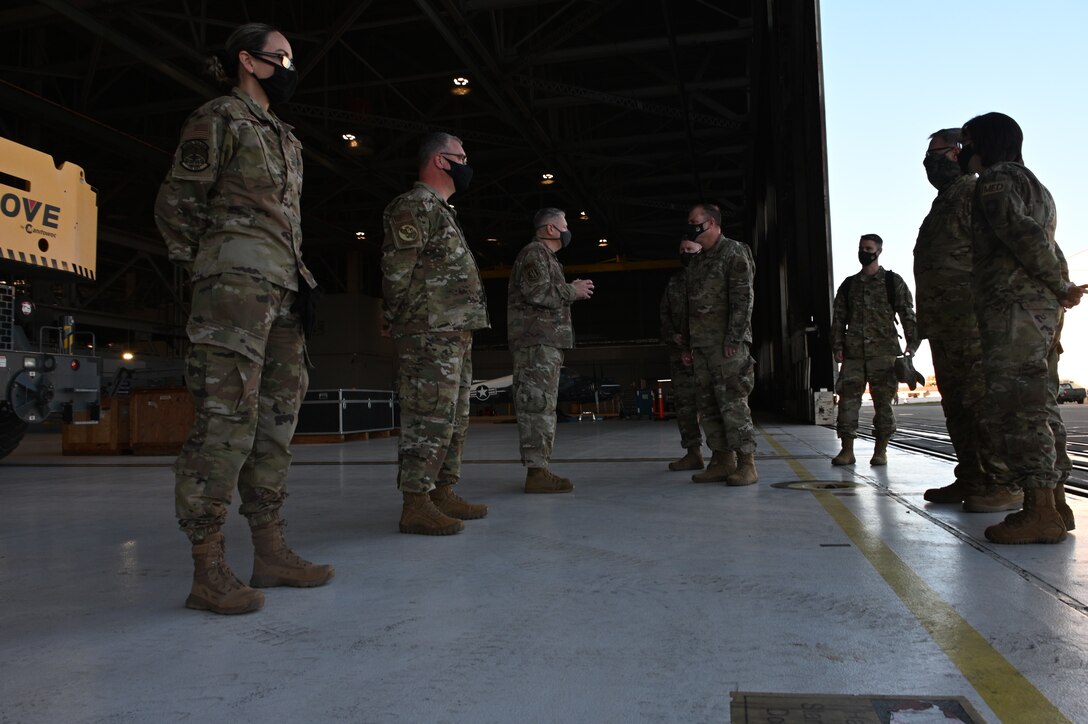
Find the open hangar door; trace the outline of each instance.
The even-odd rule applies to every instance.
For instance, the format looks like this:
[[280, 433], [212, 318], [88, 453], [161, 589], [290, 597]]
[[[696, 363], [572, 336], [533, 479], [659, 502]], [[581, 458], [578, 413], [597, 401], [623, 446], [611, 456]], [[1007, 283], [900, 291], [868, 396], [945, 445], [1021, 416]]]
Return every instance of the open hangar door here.
[[[500, 373], [505, 345], [505, 277], [517, 252], [531, 235], [530, 216], [543, 205], [566, 208], [576, 240], [560, 261], [599, 283], [595, 300], [574, 310], [578, 352], [588, 359], [635, 358], [649, 375], [667, 371], [657, 337], [657, 306], [667, 278], [677, 268], [676, 247], [691, 202], [710, 198], [722, 204], [727, 233], [752, 245], [757, 263], [754, 355], [759, 363], [753, 406], [803, 418], [811, 414], [811, 390], [832, 385], [833, 368], [828, 341], [831, 295], [818, 3], [775, 0], [411, 0], [365, 0], [349, 3], [248, 2], [178, 3], [161, 0], [15, 0], [0, 10], [0, 134], [81, 166], [100, 194], [99, 277], [96, 285], [37, 285], [32, 291], [39, 304], [91, 323], [102, 343], [143, 343], [163, 356], [181, 355], [188, 299], [185, 279], [168, 264], [150, 212], [156, 191], [168, 168], [185, 116], [218, 91], [199, 73], [203, 61], [239, 23], [258, 19], [281, 28], [292, 44], [302, 82], [293, 100], [276, 110], [303, 142], [306, 173], [302, 207], [307, 261], [334, 302], [311, 346], [331, 378], [314, 384], [351, 387], [346, 360], [369, 356], [376, 384], [389, 377], [391, 351], [377, 336], [381, 210], [414, 179], [416, 140], [427, 130], [446, 130], [462, 137], [476, 174], [472, 188], [454, 203], [487, 282], [493, 329], [477, 335], [479, 377]], [[341, 320], [354, 308], [364, 320], [346, 325]]]

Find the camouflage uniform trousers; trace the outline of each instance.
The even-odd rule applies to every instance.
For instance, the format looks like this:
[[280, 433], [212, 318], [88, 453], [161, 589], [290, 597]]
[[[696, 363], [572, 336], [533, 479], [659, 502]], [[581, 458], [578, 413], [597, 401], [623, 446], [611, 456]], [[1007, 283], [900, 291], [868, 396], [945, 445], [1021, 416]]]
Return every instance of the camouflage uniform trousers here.
[[1019, 304], [1002, 306], [979, 307], [978, 314], [982, 343], [986, 385], [986, 416], [1001, 458], [1008, 470], [1007, 484], [1023, 487], [1054, 488], [1058, 480], [1055, 433], [1051, 426], [1057, 412], [1052, 381], [1057, 375], [1057, 336], [1062, 314], [1058, 308], [1029, 309]]
[[468, 331], [453, 332], [430, 332], [396, 338], [396, 347], [399, 360], [398, 392], [401, 412], [401, 429], [398, 452], [398, 489], [405, 493], [427, 493], [435, 489], [437, 483], [455, 483], [460, 479], [462, 455], [469, 417], [469, 401], [472, 372], [472, 333]]
[[558, 384], [564, 356], [563, 350], [547, 345], [530, 345], [513, 348], [513, 393], [518, 426], [520, 454], [523, 465], [530, 467], [547, 467], [553, 448], [557, 420], [556, 415]]
[[946, 427], [958, 460], [954, 473], [957, 480], [974, 487], [1000, 482], [1008, 472], [999, 458], [990, 432], [984, 424], [983, 407], [985, 396], [985, 380], [981, 342], [974, 334], [930, 336], [930, 345], [937, 384], [946, 421]]
[[1064, 323], [1064, 310], [1059, 310], [1060, 316], [1057, 333], [1057, 339], [1048, 357], [1048, 379], [1050, 387], [1050, 395], [1048, 399], [1048, 418], [1052, 433], [1055, 439], [1055, 467], [1058, 474], [1058, 482], [1064, 485], [1070, 476], [1072, 464], [1067, 451], [1067, 433], [1057, 400], [1060, 379], [1058, 371], [1058, 363], [1062, 350], [1060, 342], [1061, 330]]
[[693, 352], [694, 368], [697, 384], [697, 405], [707, 442], [712, 451], [754, 453], [756, 448], [755, 432], [747, 399], [754, 387], [754, 360], [750, 357], [748, 344], [741, 342], [734, 357], [726, 358], [720, 345], [694, 348]]
[[[287, 495], [286, 483], [291, 457], [289, 446], [296, 427], [298, 413], [308, 385], [304, 340], [298, 315], [290, 311], [296, 293], [266, 281], [240, 275], [221, 275], [196, 281], [194, 285], [190, 327], [192, 343], [187, 354], [186, 382], [195, 402], [196, 420], [174, 465], [176, 512], [182, 529], [195, 544], [223, 525], [236, 484], [242, 501], [240, 511], [253, 527], [274, 520]], [[196, 322], [202, 333], [191, 334]]]
[[837, 432], [839, 438], [856, 438], [861, 399], [868, 383], [874, 406], [874, 435], [879, 438], [890, 439], [896, 430], [896, 424], [892, 409], [892, 399], [897, 395], [898, 383], [894, 368], [895, 355], [882, 355], [866, 358], [845, 358], [840, 369], [836, 387], [839, 397]]
[[684, 366], [680, 354], [671, 354], [670, 359], [670, 371], [672, 392], [676, 417], [681, 437], [681, 446], [685, 449], [702, 446], [702, 436], [699, 424], [697, 393], [697, 382], [693, 365]]

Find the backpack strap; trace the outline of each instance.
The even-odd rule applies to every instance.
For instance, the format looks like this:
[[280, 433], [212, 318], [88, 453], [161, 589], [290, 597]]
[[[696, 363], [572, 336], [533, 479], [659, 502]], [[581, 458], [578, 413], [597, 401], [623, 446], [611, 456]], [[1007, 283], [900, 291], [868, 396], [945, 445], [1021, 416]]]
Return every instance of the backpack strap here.
[[888, 302], [892, 312], [892, 316], [893, 326], [896, 322], [895, 291], [896, 282], [900, 277], [891, 270], [885, 270], [885, 283]]
[[885, 270], [885, 283], [888, 302], [895, 316], [895, 285], [898, 275], [890, 270]]

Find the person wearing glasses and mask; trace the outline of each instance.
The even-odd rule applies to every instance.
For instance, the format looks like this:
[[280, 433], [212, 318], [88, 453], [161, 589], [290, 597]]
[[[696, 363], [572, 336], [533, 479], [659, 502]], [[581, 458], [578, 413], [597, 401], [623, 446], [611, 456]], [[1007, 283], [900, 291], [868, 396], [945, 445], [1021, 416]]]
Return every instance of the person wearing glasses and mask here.
[[410, 190], [394, 199], [384, 210], [382, 257], [384, 321], [395, 343], [399, 364], [398, 386], [401, 414], [397, 484], [404, 501], [398, 530], [406, 534], [447, 535], [463, 531], [463, 521], [486, 517], [487, 505], [468, 503], [453, 491], [461, 476], [462, 455], [468, 423], [472, 365], [472, 332], [490, 326], [481, 276], [449, 198], [466, 190], [473, 175], [460, 138], [440, 132], [427, 135], [421, 142], [418, 158], [418, 180]]
[[854, 447], [862, 396], [868, 384], [874, 407], [873, 429], [876, 440], [870, 466], [887, 465], [887, 446], [896, 429], [891, 400], [897, 394], [898, 380], [895, 369], [895, 360], [902, 352], [895, 323], [896, 313], [901, 321], [906, 342], [906, 355], [911, 356], [917, 348], [917, 326], [912, 295], [901, 276], [883, 268], [879, 261], [883, 246], [882, 238], [876, 234], [864, 234], [859, 239], [858, 259], [862, 267], [860, 272], [847, 278], [837, 290], [834, 301], [831, 333], [832, 347], [836, 362], [841, 363], [836, 389], [840, 397], [837, 421], [837, 433], [841, 441], [841, 450], [831, 461], [834, 466], [855, 464]]
[[914, 251], [914, 272], [917, 289], [917, 316], [919, 340], [928, 339], [947, 429], [958, 460], [951, 485], [925, 490], [924, 499], [932, 503], [961, 504], [968, 512], [993, 512], [1019, 509], [1023, 499], [1020, 489], [1005, 485], [1004, 470], [983, 424], [983, 402], [985, 394], [982, 350], [971, 285], [972, 261], [971, 212], [976, 181], [975, 174], [964, 171], [958, 163], [961, 133], [957, 127], [933, 132], [923, 162], [928, 180], [938, 193], [920, 228]]
[[513, 392], [519, 435], [520, 458], [527, 471], [524, 493], [569, 493], [574, 487], [570, 480], [552, 473], [548, 466], [555, 436], [557, 395], [564, 350], [574, 348], [574, 338], [571, 317], [571, 305], [576, 301], [590, 299], [595, 288], [591, 280], [576, 279], [568, 284], [555, 254], [569, 245], [571, 238], [565, 212], [556, 208], [542, 208], [533, 218], [534, 237], [519, 253], [512, 268], [508, 289], [508, 340], [513, 359]]
[[984, 530], [988, 540], [1003, 544], [1058, 543], [1076, 523], [1064, 495], [1064, 476], [1059, 458], [1064, 456], [1064, 440], [1055, 440], [1057, 362], [1064, 311], [1079, 304], [1085, 289], [1069, 281], [1066, 259], [1056, 241], [1056, 207], [1050, 192], [1024, 164], [1022, 156], [1023, 132], [1015, 120], [1002, 113], [987, 113], [964, 123], [958, 162], [966, 173], [979, 173], [972, 207], [973, 255], [972, 281], [985, 370], [987, 418], [1012, 483], [1023, 489], [1023, 510]]
[[691, 354], [688, 315], [688, 272], [691, 264], [703, 247], [693, 241], [683, 239], [679, 246], [679, 260], [682, 267], [670, 277], [660, 303], [660, 339], [669, 351], [670, 384], [682, 446], [687, 451], [684, 456], [668, 464], [669, 471], [703, 470], [702, 435], [700, 430], [697, 402], [697, 387]]
[[706, 469], [691, 476], [696, 483], [724, 482], [731, 486], [751, 485], [759, 480], [754, 460], [756, 442], [748, 398], [754, 386], [754, 360], [749, 353], [752, 340], [751, 321], [754, 304], [754, 264], [749, 246], [724, 236], [721, 229], [721, 211], [718, 205], [708, 202], [694, 205], [689, 212], [685, 237], [703, 248], [690, 268], [688, 279], [688, 324], [693, 365], [697, 382], [698, 409], [712, 458]]
[[[186, 381], [195, 401], [196, 419], [174, 467], [176, 511], [182, 530], [191, 540], [195, 571], [186, 607], [223, 614], [243, 613], [261, 608], [265, 597], [253, 588], [276, 586], [314, 587], [332, 579], [334, 567], [305, 562], [284, 542], [282, 513], [290, 460], [289, 448], [308, 381], [302, 318], [297, 303], [301, 292], [317, 285], [302, 260], [300, 214], [301, 146], [291, 131], [269, 108], [289, 99], [297, 81], [290, 44], [280, 32], [266, 24], [250, 23], [237, 28], [227, 40], [224, 59], [209, 58], [208, 73], [232, 92], [208, 102], [188, 117], [170, 170], [155, 203], [155, 221], [166, 242], [169, 258], [192, 275], [192, 305], [187, 327]], [[248, 519], [255, 548], [253, 572], [247, 587], [225, 563], [223, 525], [236, 485], [242, 502], [239, 510]]]

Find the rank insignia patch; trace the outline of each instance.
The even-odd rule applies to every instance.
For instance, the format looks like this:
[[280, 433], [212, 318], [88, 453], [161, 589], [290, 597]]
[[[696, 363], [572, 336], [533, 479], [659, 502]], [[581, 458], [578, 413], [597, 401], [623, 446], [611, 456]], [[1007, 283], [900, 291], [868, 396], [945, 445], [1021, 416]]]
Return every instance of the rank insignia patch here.
[[205, 141], [197, 139], [191, 139], [181, 143], [180, 154], [180, 159], [179, 163], [182, 168], [192, 172], [199, 172], [208, 168], [209, 164], [208, 156], [209, 154], [209, 149], [208, 145]]

